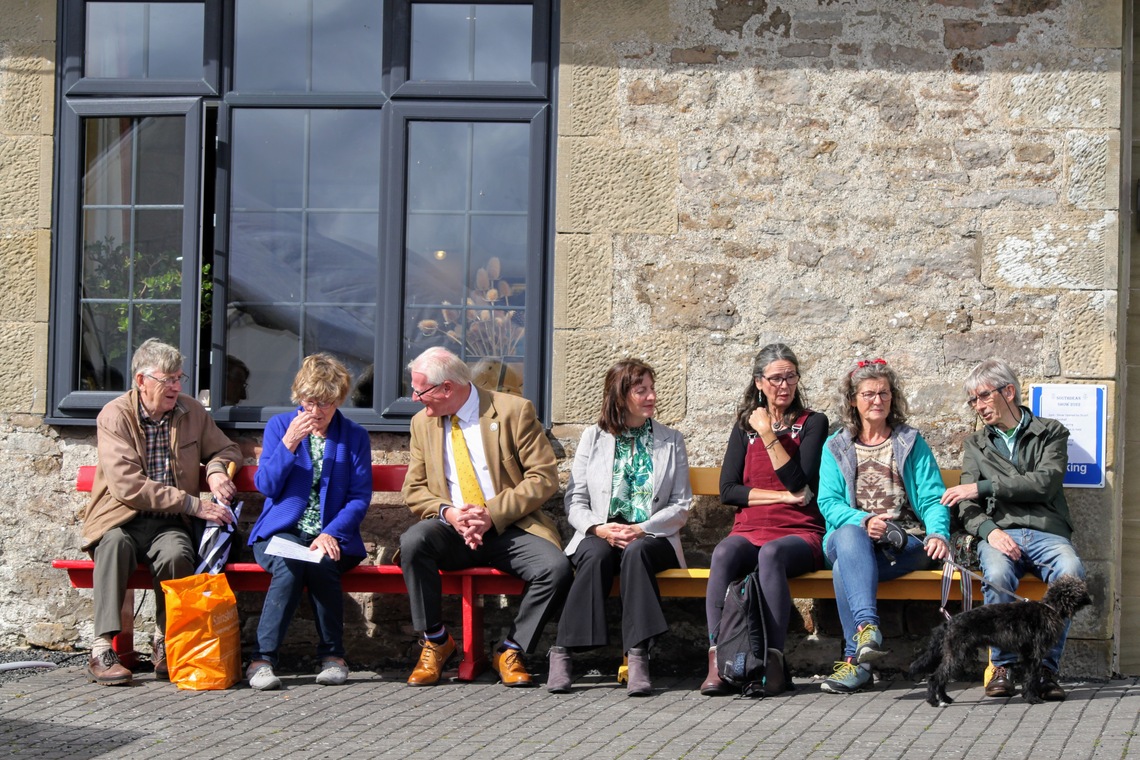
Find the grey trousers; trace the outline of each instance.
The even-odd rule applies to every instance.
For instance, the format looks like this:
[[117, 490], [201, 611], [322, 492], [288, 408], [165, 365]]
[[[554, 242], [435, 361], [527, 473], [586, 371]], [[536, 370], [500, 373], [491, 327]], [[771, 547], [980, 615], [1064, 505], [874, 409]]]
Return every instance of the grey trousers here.
[[572, 571], [568, 559], [555, 544], [511, 525], [502, 535], [492, 528], [484, 536], [484, 542], [477, 550], [467, 547], [459, 533], [447, 524], [435, 518], [416, 523], [401, 536], [401, 565], [408, 591], [414, 627], [417, 631], [430, 630], [442, 624], [442, 585], [438, 570], [458, 570], [479, 566], [489, 566], [518, 577], [527, 584], [508, 637], [529, 653], [533, 652], [547, 621], [559, 612], [572, 580]]
[[94, 566], [93, 580], [94, 594], [94, 631], [96, 636], [113, 636], [121, 631], [121, 610], [129, 578], [140, 562], [146, 564], [154, 577], [156, 629], [165, 633], [166, 615], [164, 597], [160, 585], [160, 581], [184, 577], [194, 572], [196, 559], [196, 551], [187, 528], [179, 517], [165, 518], [140, 515], [124, 525], [107, 531], [96, 545], [93, 552]]

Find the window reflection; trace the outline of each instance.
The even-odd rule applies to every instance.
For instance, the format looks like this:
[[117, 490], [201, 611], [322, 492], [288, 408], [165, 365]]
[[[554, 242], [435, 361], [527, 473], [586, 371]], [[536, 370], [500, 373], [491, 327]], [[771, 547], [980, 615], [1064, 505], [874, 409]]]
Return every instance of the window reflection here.
[[531, 5], [413, 3], [410, 79], [414, 81], [466, 81], [529, 82], [531, 78], [531, 34], [533, 22], [533, 11]]
[[86, 120], [82, 211], [81, 306], [79, 387], [85, 390], [124, 390], [130, 382], [128, 361], [133, 348], [150, 336], [177, 343], [180, 320], [182, 276], [184, 119], [171, 117], [143, 118], [93, 118]]
[[380, 112], [375, 109], [285, 109], [235, 109], [233, 121], [233, 201], [229, 229], [229, 282], [226, 331], [229, 351], [251, 369], [245, 404], [288, 406], [291, 382], [303, 356], [316, 351], [329, 351], [343, 360], [354, 375], [362, 374], [375, 360], [375, 331], [379, 284], [379, 252]]
[[235, 89], [244, 92], [379, 92], [383, 73], [381, 55], [383, 3], [376, 0], [237, 0], [235, 20]]
[[185, 2], [181, 3], [89, 2], [86, 6], [86, 43], [84, 57], [84, 74], [89, 77], [125, 79], [200, 79], [204, 68], [205, 13], [203, 3]]
[[521, 394], [525, 328], [529, 157], [527, 124], [474, 122], [442, 123], [412, 121], [408, 125], [408, 161], [404, 364], [431, 346], [443, 346], [467, 359], [483, 386]]

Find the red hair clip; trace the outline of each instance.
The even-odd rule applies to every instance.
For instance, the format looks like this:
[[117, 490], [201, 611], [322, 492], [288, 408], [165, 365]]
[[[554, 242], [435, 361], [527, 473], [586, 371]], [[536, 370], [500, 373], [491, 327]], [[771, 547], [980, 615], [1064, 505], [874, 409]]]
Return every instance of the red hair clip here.
[[877, 358], [872, 360], [861, 360], [857, 362], [856, 368], [849, 373], [849, 377], [854, 376], [855, 370], [875, 365], [886, 365], [887, 363], [883, 358]]

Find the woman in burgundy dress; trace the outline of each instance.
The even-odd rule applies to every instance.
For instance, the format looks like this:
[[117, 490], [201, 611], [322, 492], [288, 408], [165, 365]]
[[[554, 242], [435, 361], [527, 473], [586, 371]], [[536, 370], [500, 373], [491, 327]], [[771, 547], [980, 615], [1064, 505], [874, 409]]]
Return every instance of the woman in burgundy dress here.
[[753, 373], [740, 405], [721, 468], [721, 502], [737, 508], [732, 531], [713, 551], [706, 597], [706, 611], [710, 642], [708, 676], [699, 689], [706, 696], [728, 694], [730, 690], [717, 674], [715, 646], [728, 583], [757, 570], [764, 601], [763, 608], [769, 648], [769, 662], [766, 692], [775, 693], [790, 687], [790, 679], [786, 679], [783, 650], [792, 608], [788, 579], [823, 567], [822, 539], [825, 524], [815, 502], [821, 453], [829, 429], [826, 415], [807, 409], [799, 385], [799, 361], [787, 344], [775, 343], [763, 347], [754, 360]]

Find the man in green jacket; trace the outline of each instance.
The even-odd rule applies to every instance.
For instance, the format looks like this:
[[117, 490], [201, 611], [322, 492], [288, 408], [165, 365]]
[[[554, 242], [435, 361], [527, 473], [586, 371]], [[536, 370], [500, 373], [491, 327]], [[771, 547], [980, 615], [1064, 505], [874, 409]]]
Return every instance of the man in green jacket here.
[[[1029, 409], [1019, 404], [1021, 385], [1009, 365], [1000, 359], [987, 359], [973, 369], [963, 384], [970, 404], [985, 425], [964, 441], [962, 483], [945, 491], [941, 502], [955, 508], [965, 530], [981, 539], [977, 549], [985, 579], [1003, 588], [1016, 591], [1020, 578], [1028, 571], [1049, 583], [1063, 575], [1085, 576], [1085, 569], [1070, 540], [1073, 528], [1062, 485], [1068, 462], [1068, 430], [1058, 421], [1034, 416]], [[992, 675], [984, 690], [988, 697], [1008, 697], [1014, 695], [1008, 669], [1017, 663], [1017, 653], [991, 648]], [[1068, 623], [1059, 640], [1044, 659], [1045, 671], [1038, 691], [1046, 700], [1063, 700], [1066, 694], [1055, 679], [1068, 631]], [[984, 603], [1010, 602], [1015, 599], [987, 584], [984, 589]]]

